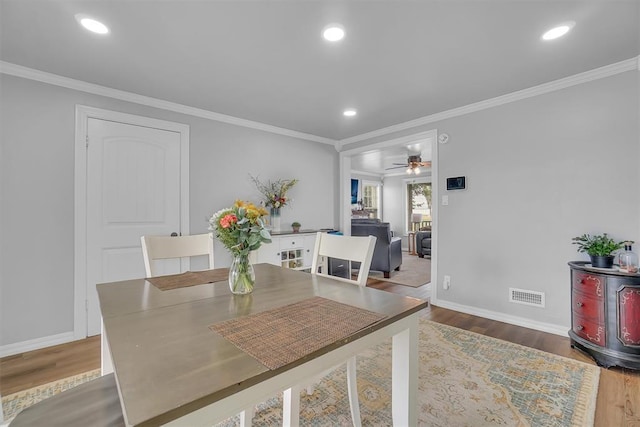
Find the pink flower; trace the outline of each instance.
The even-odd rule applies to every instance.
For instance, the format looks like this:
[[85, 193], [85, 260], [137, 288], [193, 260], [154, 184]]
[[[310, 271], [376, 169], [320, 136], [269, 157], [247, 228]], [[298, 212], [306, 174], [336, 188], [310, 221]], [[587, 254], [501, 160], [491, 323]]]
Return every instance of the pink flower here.
[[232, 214], [227, 214], [220, 220], [220, 224], [224, 229], [231, 227], [231, 225], [237, 222], [238, 220], [236, 216]]

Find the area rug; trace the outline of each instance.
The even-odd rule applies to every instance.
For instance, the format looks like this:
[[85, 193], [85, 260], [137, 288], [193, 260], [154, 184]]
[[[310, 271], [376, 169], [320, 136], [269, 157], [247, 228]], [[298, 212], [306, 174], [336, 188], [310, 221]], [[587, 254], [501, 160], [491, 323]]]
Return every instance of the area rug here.
[[[595, 366], [434, 322], [420, 318], [418, 415], [420, 426], [446, 427], [455, 426], [527, 426], [580, 427], [593, 426], [600, 370]], [[391, 340], [358, 355], [358, 385], [362, 423], [366, 426], [387, 426], [392, 424], [391, 405]], [[346, 385], [346, 373], [343, 366], [325, 377], [310, 396], [302, 392], [300, 420], [302, 425], [315, 426], [350, 426], [351, 422]], [[282, 425], [282, 401], [280, 395], [257, 406], [253, 422], [255, 426]], [[239, 417], [233, 417], [218, 425], [224, 427], [237, 425]], [[2, 399], [11, 399], [13, 395]]]
[[413, 287], [418, 287], [428, 283], [431, 281], [431, 260], [427, 258], [420, 258], [416, 255], [410, 255], [406, 252], [402, 252], [403, 261], [399, 271], [390, 271], [390, 278], [384, 278], [383, 272], [375, 271], [370, 271], [368, 277], [372, 279], [380, 280]]

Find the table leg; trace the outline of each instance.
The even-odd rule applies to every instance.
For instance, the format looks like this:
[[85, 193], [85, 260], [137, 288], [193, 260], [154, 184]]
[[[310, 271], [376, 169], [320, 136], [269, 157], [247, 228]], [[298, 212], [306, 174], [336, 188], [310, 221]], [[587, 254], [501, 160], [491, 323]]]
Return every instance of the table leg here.
[[413, 426], [417, 425], [417, 403], [418, 381], [418, 319], [416, 315], [410, 317], [410, 327], [407, 329], [393, 336], [392, 357], [392, 404], [393, 426]]
[[254, 411], [253, 406], [249, 408], [248, 408], [241, 412], [240, 413], [240, 427], [251, 427], [252, 423], [252, 419], [254, 415]]
[[299, 427], [300, 397], [301, 387], [297, 385], [284, 391], [283, 396], [283, 427]]
[[109, 348], [103, 321], [101, 319], [101, 375], [105, 375], [109, 374], [113, 372], [113, 367], [112, 360]]
[[354, 427], [361, 427], [362, 423], [361, 422], [360, 409], [357, 388], [357, 363], [356, 356], [352, 356], [347, 362], [347, 384], [350, 407], [353, 424]]
[[415, 232], [409, 232], [408, 235], [408, 249], [409, 255], [417, 255], [416, 249], [416, 236]]

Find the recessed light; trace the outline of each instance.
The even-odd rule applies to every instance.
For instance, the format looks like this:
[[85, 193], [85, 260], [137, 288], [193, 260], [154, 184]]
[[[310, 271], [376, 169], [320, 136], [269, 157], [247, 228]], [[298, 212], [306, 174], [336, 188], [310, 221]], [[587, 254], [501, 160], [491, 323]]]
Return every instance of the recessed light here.
[[344, 27], [339, 24], [328, 24], [323, 30], [322, 34], [325, 40], [333, 42], [338, 41], [343, 39], [345, 35]]
[[78, 22], [86, 29], [92, 32], [99, 34], [109, 34], [109, 29], [106, 25], [99, 21], [94, 19], [88, 15], [82, 14], [76, 14], [75, 17]]
[[345, 111], [344, 109], [343, 115], [346, 117], [352, 117], [357, 115], [357, 111], [354, 109], [346, 109]]
[[541, 37], [544, 40], [553, 40], [563, 36], [569, 32], [575, 25], [575, 21], [568, 21], [557, 26], [545, 32]]

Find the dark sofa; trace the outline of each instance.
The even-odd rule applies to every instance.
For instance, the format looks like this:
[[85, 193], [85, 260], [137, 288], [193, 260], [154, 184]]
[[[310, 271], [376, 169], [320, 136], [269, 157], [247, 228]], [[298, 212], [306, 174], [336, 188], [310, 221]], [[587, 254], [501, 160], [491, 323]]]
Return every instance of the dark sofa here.
[[390, 224], [371, 219], [352, 219], [351, 228], [351, 235], [356, 236], [367, 236], [371, 235], [376, 237], [376, 242], [371, 266], [369, 270], [380, 271], [384, 272], [384, 278], [389, 278], [392, 270], [399, 271], [402, 263], [402, 252], [401, 243], [402, 239], [399, 237], [393, 237], [390, 228]]
[[419, 257], [423, 259], [426, 255], [429, 259], [431, 256], [431, 230], [422, 230], [417, 232], [415, 237], [416, 241], [416, 251]]

